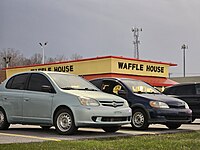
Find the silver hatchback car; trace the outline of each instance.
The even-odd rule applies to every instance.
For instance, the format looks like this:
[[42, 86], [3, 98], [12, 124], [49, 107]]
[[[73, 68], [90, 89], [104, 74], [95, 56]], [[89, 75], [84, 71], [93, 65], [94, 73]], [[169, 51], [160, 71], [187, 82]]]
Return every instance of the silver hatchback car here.
[[131, 117], [131, 110], [126, 100], [114, 95], [103, 93], [90, 83], [82, 78], [78, 76], [70, 74], [57, 72], [52, 72], [33, 71], [29, 72], [25, 72], [16, 74], [3, 82], [0, 87], [0, 129], [8, 129], [11, 124], [21, 124], [40, 125], [42, 128], [47, 129], [54, 125], [59, 134], [72, 134], [80, 127], [100, 127], [107, 132], [116, 132], [122, 125], [130, 123]]

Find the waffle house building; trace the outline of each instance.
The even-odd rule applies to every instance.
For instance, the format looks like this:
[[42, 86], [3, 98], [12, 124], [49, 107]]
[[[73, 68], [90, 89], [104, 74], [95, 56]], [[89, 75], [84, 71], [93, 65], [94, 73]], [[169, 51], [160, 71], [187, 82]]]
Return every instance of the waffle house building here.
[[174, 66], [176, 66], [176, 64], [169, 63], [144, 60], [114, 56], [106, 56], [102, 57], [99, 57], [86, 59], [82, 59], [73, 61], [68, 61], [56, 63], [43, 64], [37, 65], [19, 67], [11, 68], [7, 68], [5, 72], [6, 72], [6, 78], [7, 78], [18, 72], [31, 71], [53, 71], [70, 73], [82, 76], [83, 77], [88, 80], [96, 78], [107, 77], [115, 77], [130, 78], [142, 80], [152, 85], [153, 86], [160, 87], [164, 87], [176, 84], [176, 82], [169, 79], [168, 80], [169, 71], [169, 67]]

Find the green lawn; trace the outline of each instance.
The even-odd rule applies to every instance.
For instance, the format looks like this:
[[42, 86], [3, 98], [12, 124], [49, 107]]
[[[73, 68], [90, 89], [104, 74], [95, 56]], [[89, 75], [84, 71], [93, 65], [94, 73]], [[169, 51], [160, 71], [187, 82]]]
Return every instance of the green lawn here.
[[35, 143], [17, 144], [1, 144], [0, 146], [0, 150], [32, 150], [30, 149], [37, 150], [92, 150], [130, 150], [128, 149], [141, 150], [141, 149], [150, 150], [200, 150], [200, 130], [195, 132], [182, 133], [170, 134], [155, 135], [141, 136], [123, 137], [113, 138], [104, 139], [84, 140], [72, 141], [50, 142]]

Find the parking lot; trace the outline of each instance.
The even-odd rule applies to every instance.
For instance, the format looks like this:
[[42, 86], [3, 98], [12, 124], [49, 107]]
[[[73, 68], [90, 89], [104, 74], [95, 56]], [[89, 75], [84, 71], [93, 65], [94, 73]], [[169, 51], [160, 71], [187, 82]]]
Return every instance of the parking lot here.
[[168, 133], [187, 132], [195, 130], [200, 130], [200, 119], [196, 120], [191, 124], [183, 124], [179, 129], [175, 130], [168, 130], [167, 126], [161, 125], [150, 125], [149, 129], [145, 131], [138, 131], [132, 130], [131, 125], [127, 125], [122, 127], [120, 130], [115, 133], [107, 133], [102, 130], [103, 129], [89, 128], [80, 128], [76, 134], [74, 135], [66, 136], [68, 135], [58, 135], [53, 127], [50, 130], [46, 131], [42, 130], [41, 128], [37, 126], [17, 125], [12, 125], [10, 129], [8, 130], [1, 130], [0, 133], [0, 144], [11, 143], [22, 143], [35, 142], [52, 141], [56, 141], [58, 142], [64, 140], [80, 140], [87, 139], [100, 138], [113, 137], [126, 136], [147, 135], [152, 135]]

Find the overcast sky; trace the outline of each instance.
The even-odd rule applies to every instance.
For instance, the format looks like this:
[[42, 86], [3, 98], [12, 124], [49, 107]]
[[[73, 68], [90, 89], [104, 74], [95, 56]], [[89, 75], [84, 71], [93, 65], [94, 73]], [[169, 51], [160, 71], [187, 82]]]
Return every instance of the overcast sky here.
[[183, 52], [180, 45], [187, 44], [189, 47], [186, 53], [186, 76], [196, 75], [200, 75], [200, 0], [0, 0], [0, 50], [7, 48], [13, 48], [20, 51], [27, 57], [31, 56], [35, 53], [42, 53], [39, 43], [48, 41], [48, 45], [44, 48], [46, 57], [53, 57], [57, 55], [64, 55], [69, 58], [72, 54], [76, 53], [86, 58], [111, 55], [115, 56], [134, 57], [133, 40], [133, 34], [130, 29], [134, 26], [144, 29], [140, 34], [139, 55], [140, 59], [176, 63], [178, 67], [171, 67], [170, 71], [173, 76], [183, 76]]

